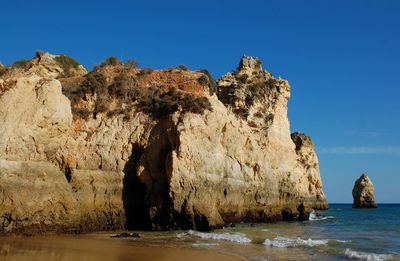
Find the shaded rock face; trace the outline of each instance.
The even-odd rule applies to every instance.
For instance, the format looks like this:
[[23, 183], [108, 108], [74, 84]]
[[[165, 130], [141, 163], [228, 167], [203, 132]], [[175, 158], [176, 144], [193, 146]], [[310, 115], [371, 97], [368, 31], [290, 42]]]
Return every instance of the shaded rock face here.
[[7, 68], [0, 81], [0, 120], [2, 124], [0, 131], [0, 232], [78, 232], [127, 228], [145, 230], [186, 229], [209, 230], [233, 222], [263, 222], [279, 220], [306, 220], [311, 210], [327, 208], [316, 156], [310, 137], [300, 133], [290, 134], [287, 113], [287, 102], [290, 95], [290, 86], [286, 80], [276, 79], [262, 68], [261, 61], [251, 57], [243, 57], [237, 71], [224, 75], [217, 83], [204, 71], [197, 72], [175, 69], [156, 71], [128, 67], [122, 64], [102, 66], [87, 74], [73, 70], [66, 74], [53, 55], [43, 54], [41, 58], [36, 57], [24, 68]]
[[374, 193], [374, 188], [373, 184], [369, 178], [366, 174], [362, 174], [355, 182], [354, 187], [352, 191], [353, 199], [353, 208], [377, 208], [377, 203], [375, 202]]

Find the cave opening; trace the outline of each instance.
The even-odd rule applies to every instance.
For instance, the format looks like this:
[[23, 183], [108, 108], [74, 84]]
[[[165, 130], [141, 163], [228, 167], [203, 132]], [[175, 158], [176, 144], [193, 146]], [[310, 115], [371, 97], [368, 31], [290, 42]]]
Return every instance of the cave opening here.
[[138, 144], [134, 144], [133, 146], [131, 155], [124, 168], [123, 173], [124, 171], [123, 186], [122, 197], [126, 218], [125, 229], [130, 230], [151, 230], [152, 228], [151, 221], [149, 215], [149, 208], [146, 202], [145, 198], [147, 189], [145, 184], [142, 183], [137, 176], [136, 172], [137, 164], [143, 153], [143, 149]]
[[291, 217], [293, 217], [292, 212], [291, 210], [287, 208], [288, 209], [284, 209], [281, 211], [281, 215], [282, 221], [290, 221], [294, 218]]

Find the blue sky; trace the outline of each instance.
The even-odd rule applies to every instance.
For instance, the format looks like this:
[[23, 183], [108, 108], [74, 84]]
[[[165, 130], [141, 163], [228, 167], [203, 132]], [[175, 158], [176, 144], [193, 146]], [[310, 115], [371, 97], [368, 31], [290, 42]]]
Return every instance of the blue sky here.
[[0, 0], [1, 13], [0, 60], [5, 64], [32, 57], [37, 50], [68, 54], [90, 68], [108, 56], [116, 56], [124, 60], [130, 58], [137, 60], [142, 67], [163, 68], [183, 64], [193, 69], [207, 68], [216, 78], [236, 67], [240, 58], [243, 54], [256, 56], [263, 60], [264, 67], [275, 75], [288, 79], [292, 87], [292, 97], [289, 104], [289, 113], [292, 131], [303, 131], [311, 136], [319, 153], [320, 167], [328, 202], [352, 202], [351, 191], [355, 179], [363, 172], [367, 172], [375, 184], [377, 202], [400, 202], [400, 101], [400, 1], [376, 0], [252, 1], [217, 1], [213, 0], [193, 1], [40, 1]]

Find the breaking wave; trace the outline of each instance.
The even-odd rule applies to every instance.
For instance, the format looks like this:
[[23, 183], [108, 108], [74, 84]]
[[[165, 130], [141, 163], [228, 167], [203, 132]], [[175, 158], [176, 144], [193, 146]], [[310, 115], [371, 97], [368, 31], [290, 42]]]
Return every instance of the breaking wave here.
[[349, 258], [354, 259], [368, 261], [381, 261], [393, 259], [393, 256], [389, 254], [380, 254], [361, 252], [352, 250], [348, 248], [347, 248], [345, 252], [345, 256]]
[[336, 242], [341, 243], [350, 243], [353, 241], [351, 240], [335, 240]]
[[253, 241], [244, 234], [240, 233], [208, 233], [189, 230], [187, 233], [190, 235], [196, 236], [202, 239], [220, 240], [225, 241], [233, 242], [242, 244], [249, 243]]
[[276, 237], [275, 239], [269, 240], [271, 239], [266, 239], [263, 244], [267, 246], [270, 246], [279, 248], [300, 247], [312, 247], [324, 245], [328, 244], [328, 240], [314, 240], [310, 238], [308, 239], [302, 239], [300, 238], [294, 239], [282, 237]]
[[316, 221], [330, 219], [335, 218], [332, 216], [326, 216], [322, 215], [317, 212], [313, 210], [310, 214], [309, 219], [309, 221]]

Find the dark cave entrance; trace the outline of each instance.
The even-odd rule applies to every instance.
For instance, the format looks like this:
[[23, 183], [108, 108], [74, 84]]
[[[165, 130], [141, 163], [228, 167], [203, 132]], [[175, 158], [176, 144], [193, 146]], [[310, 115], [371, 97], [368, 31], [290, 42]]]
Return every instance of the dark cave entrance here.
[[137, 164], [139, 160], [143, 153], [143, 149], [137, 144], [133, 144], [132, 153], [124, 168], [123, 188], [122, 195], [123, 204], [125, 212], [126, 218], [125, 229], [130, 230], [151, 230], [152, 227], [149, 215], [149, 208], [145, 201], [146, 191], [147, 190], [146, 185], [142, 183], [139, 179], [136, 174], [136, 170]]

